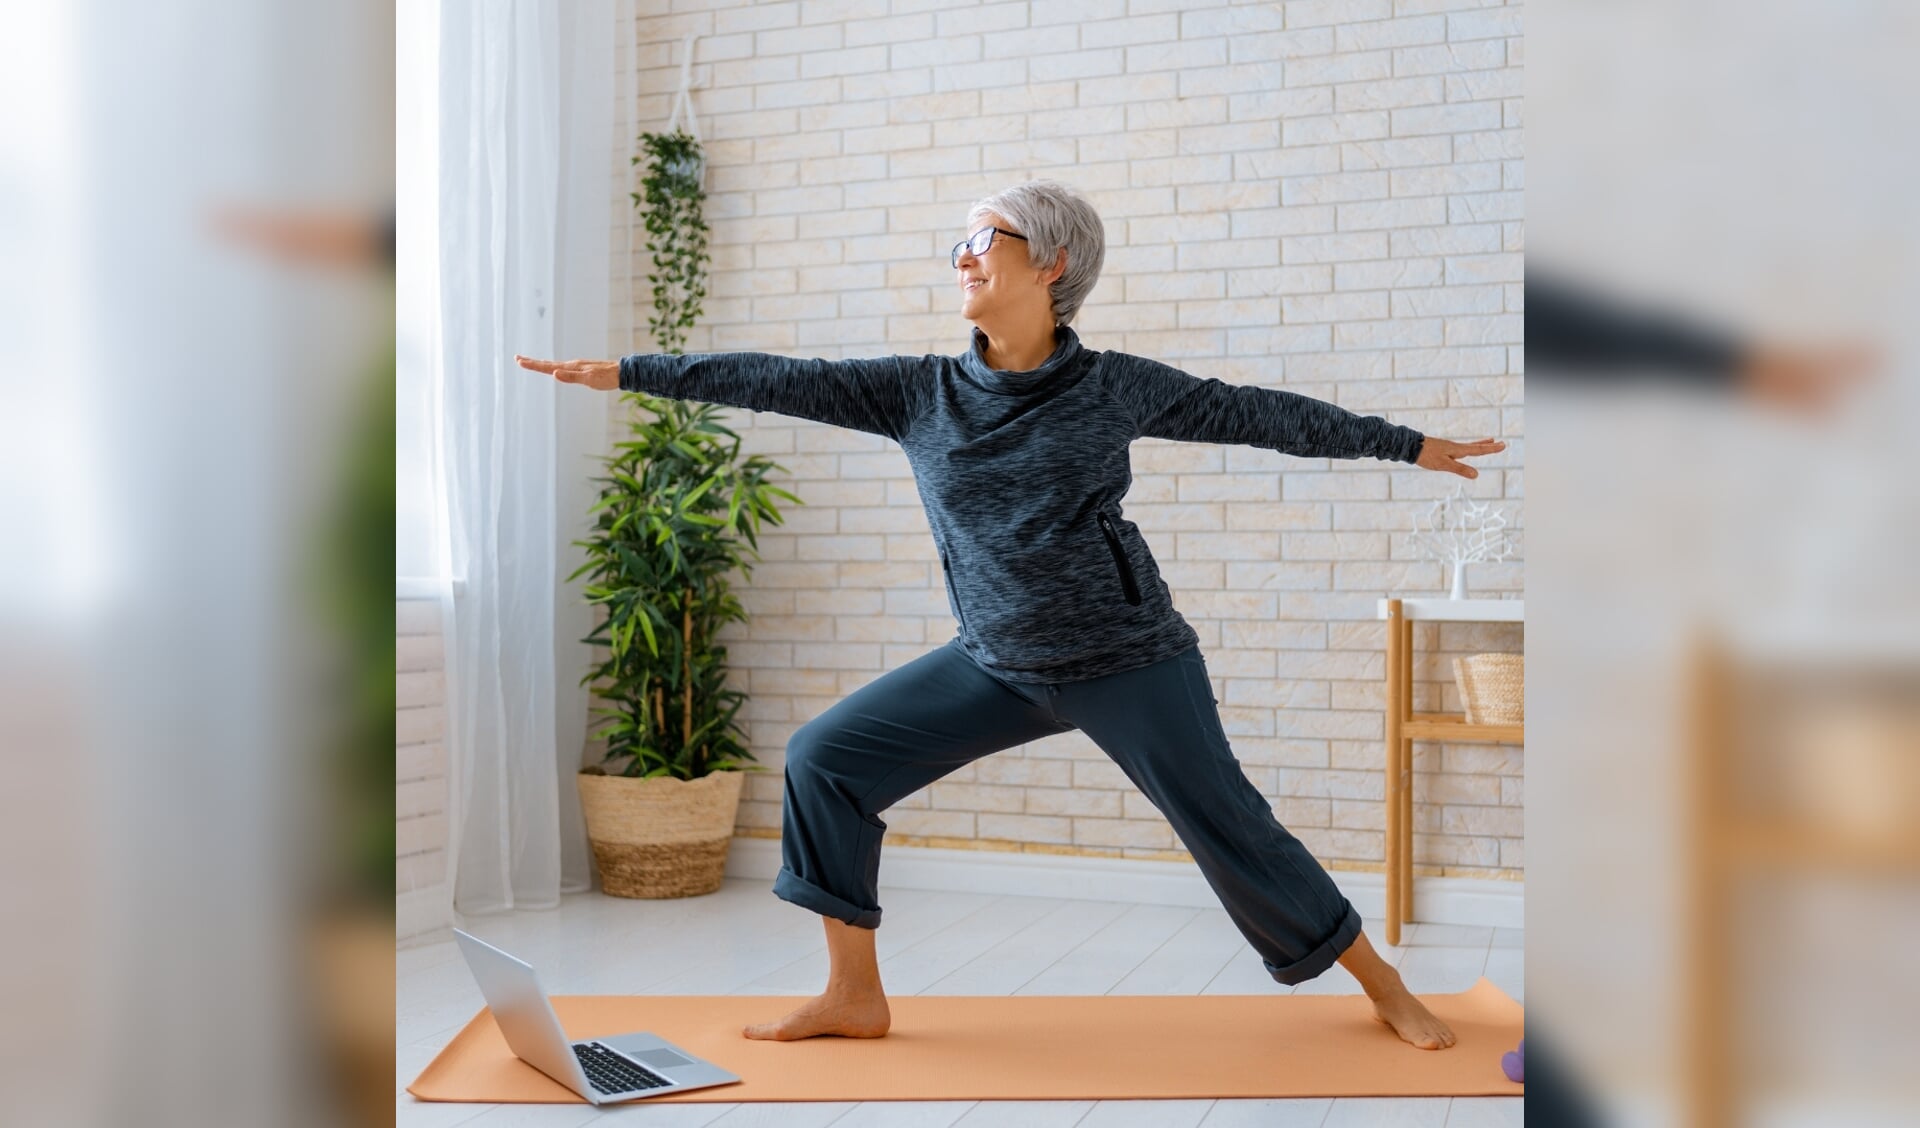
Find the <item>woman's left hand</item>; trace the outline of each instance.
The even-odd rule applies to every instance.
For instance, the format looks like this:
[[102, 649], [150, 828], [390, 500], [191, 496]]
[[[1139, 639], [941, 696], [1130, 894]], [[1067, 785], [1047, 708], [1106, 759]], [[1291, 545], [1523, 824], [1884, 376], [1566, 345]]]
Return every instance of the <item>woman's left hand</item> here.
[[1478, 470], [1458, 460], [1463, 458], [1489, 455], [1505, 449], [1507, 444], [1501, 440], [1490, 438], [1469, 442], [1457, 442], [1426, 436], [1416, 463], [1421, 468], [1451, 472], [1470, 479], [1478, 477]]

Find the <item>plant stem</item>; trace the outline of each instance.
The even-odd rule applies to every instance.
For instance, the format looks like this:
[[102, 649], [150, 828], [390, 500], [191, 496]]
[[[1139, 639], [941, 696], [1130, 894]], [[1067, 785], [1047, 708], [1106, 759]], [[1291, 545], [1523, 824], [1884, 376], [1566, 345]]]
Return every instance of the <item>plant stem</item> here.
[[691, 641], [692, 633], [691, 611], [693, 600], [693, 587], [686, 588], [683, 618], [683, 686], [684, 696], [682, 749], [690, 744], [692, 727]]

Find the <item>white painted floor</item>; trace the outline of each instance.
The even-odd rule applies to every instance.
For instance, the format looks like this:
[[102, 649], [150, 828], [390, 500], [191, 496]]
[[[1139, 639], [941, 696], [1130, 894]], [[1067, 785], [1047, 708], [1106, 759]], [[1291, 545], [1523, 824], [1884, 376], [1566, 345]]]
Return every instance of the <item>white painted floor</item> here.
[[[602, 1123], [731, 1128], [1023, 1128], [1472, 1128], [1523, 1123], [1520, 1098], [1130, 1101], [780, 1102], [616, 1107], [418, 1103], [403, 1089], [484, 1003], [449, 937], [397, 953], [397, 1120], [401, 1128], [540, 1126], [550, 1128]], [[1223, 911], [1033, 897], [881, 888], [886, 918], [875, 939], [888, 994], [1248, 994], [1291, 990], [1272, 981]], [[825, 985], [828, 964], [820, 917], [775, 897], [763, 880], [730, 878], [717, 894], [650, 902], [587, 894], [566, 897], [558, 910], [473, 918], [463, 926], [534, 964], [551, 994], [728, 994], [812, 996]], [[1440, 925], [1412, 925], [1398, 948], [1385, 946], [1383, 922], [1368, 920], [1367, 935], [1416, 992], [1464, 991], [1483, 974], [1517, 999], [1524, 999], [1521, 931]], [[1299, 992], [1359, 993], [1358, 984], [1338, 965]]]

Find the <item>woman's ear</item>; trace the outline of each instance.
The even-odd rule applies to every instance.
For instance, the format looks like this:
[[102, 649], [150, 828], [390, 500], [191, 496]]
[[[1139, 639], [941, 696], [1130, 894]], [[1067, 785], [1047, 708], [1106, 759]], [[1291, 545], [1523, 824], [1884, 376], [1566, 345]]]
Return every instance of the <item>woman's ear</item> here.
[[1059, 280], [1064, 274], [1067, 263], [1067, 249], [1063, 246], [1059, 251], [1055, 265], [1044, 280], [1045, 284], [1050, 286]]

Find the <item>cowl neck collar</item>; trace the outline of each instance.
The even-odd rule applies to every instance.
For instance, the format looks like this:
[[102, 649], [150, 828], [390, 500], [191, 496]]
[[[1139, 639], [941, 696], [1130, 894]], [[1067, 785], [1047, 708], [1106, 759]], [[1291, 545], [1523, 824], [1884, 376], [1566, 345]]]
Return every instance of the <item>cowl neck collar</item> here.
[[1082, 351], [1078, 336], [1070, 326], [1060, 325], [1055, 327], [1055, 349], [1037, 368], [1024, 371], [1011, 371], [990, 367], [984, 353], [990, 338], [977, 326], [972, 329], [970, 347], [963, 359], [967, 373], [978, 383], [992, 391], [1008, 394], [1023, 394], [1041, 387], [1069, 366]]

